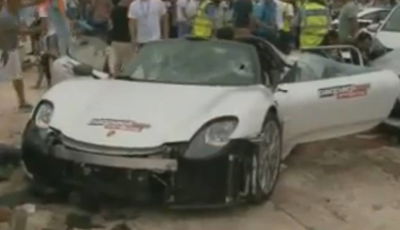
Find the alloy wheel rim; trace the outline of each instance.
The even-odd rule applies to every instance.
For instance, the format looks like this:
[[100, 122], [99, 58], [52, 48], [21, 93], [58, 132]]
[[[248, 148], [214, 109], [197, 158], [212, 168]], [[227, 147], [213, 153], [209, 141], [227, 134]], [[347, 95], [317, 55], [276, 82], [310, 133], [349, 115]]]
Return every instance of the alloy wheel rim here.
[[264, 194], [268, 194], [272, 189], [275, 181], [277, 177], [279, 171], [280, 153], [280, 134], [278, 125], [274, 122], [268, 122], [265, 127], [265, 128], [260, 145], [259, 156], [258, 161], [259, 159], [258, 176], [260, 188]]

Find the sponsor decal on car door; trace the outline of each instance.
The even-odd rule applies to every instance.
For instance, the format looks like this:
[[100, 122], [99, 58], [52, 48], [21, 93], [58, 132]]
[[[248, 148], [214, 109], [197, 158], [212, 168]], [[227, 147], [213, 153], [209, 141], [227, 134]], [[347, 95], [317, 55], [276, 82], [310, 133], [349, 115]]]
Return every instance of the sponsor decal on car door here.
[[319, 93], [319, 97], [322, 98], [334, 97], [338, 99], [347, 99], [357, 97], [362, 97], [367, 95], [370, 87], [370, 83], [367, 83], [363, 84], [352, 84], [335, 86], [324, 88], [318, 89]]
[[283, 116], [284, 128], [284, 140], [300, 143], [340, 136], [362, 131], [373, 127], [383, 121], [389, 114], [392, 109], [398, 94], [400, 83], [398, 77], [393, 73], [389, 71], [378, 71], [358, 75], [294, 83], [286, 83], [279, 86], [275, 93], [275, 97], [280, 106], [280, 112]]

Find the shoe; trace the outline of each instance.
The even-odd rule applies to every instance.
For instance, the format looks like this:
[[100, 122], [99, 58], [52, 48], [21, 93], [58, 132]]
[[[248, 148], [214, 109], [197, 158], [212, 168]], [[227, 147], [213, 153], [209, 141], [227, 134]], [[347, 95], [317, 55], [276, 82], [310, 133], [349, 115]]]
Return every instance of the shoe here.
[[25, 103], [25, 104], [19, 106], [19, 111], [23, 113], [29, 113], [33, 110], [33, 106], [29, 104]]

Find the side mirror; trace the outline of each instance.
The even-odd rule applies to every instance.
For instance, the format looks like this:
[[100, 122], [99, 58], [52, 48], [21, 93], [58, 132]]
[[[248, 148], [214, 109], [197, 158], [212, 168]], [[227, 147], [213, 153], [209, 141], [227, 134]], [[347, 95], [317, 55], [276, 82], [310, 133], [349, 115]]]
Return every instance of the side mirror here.
[[371, 32], [375, 32], [373, 33], [377, 32], [380, 26], [380, 23], [376, 23], [369, 25], [368, 27], [367, 25], [367, 30]]
[[82, 64], [80, 64], [73, 67], [73, 73], [77, 76], [92, 76], [93, 72], [93, 67], [92, 67], [88, 65]]

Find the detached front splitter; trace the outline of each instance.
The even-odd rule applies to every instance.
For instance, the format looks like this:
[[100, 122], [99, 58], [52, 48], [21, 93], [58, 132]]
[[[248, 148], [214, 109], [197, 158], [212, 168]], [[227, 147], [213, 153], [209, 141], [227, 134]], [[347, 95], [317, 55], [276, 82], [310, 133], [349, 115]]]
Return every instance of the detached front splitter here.
[[54, 157], [65, 160], [74, 162], [80, 164], [85, 164], [116, 168], [138, 170], [163, 171], [170, 171], [174, 172], [178, 170], [178, 164], [177, 160], [173, 159], [161, 159], [139, 158], [124, 156], [110, 156], [88, 153], [83, 152], [76, 150], [68, 149], [60, 145], [56, 145], [58, 146], [54, 146]]

